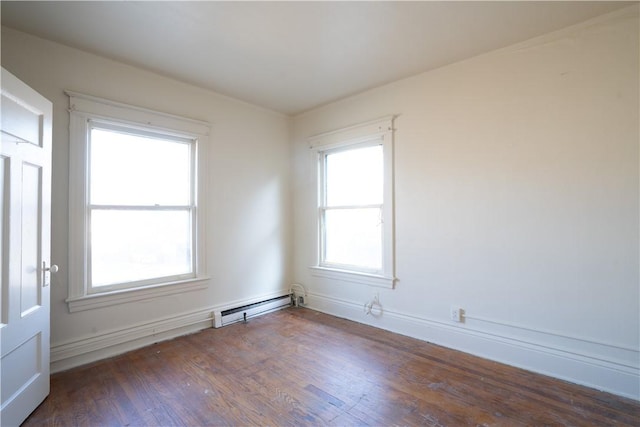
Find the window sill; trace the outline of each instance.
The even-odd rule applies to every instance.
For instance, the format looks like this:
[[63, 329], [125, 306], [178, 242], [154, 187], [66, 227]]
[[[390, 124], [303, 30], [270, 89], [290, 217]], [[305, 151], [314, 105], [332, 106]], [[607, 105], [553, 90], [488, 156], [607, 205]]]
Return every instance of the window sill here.
[[76, 297], [66, 299], [70, 313], [106, 307], [131, 302], [172, 295], [185, 292], [201, 290], [208, 287], [208, 277], [200, 277], [191, 279], [149, 286], [142, 288], [120, 290]]
[[339, 269], [317, 266], [309, 267], [313, 276], [358, 283], [373, 286], [393, 289], [395, 284], [396, 278], [379, 275]]

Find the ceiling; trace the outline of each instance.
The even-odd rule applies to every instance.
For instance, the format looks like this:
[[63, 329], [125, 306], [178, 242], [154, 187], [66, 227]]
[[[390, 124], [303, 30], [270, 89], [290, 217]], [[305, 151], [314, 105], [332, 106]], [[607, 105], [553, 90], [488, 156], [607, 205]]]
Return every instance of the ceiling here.
[[188, 2], [180, 1], [16, 2], [2, 0], [1, 24], [47, 39], [130, 64], [286, 114], [293, 115], [362, 91], [565, 27], [631, 4], [633, 2], [520, 2], [434, 2]]

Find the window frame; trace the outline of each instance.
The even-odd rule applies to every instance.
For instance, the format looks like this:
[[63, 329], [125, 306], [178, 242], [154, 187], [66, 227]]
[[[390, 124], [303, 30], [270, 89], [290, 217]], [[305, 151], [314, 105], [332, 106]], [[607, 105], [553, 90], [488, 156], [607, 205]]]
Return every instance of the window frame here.
[[[85, 310], [206, 288], [208, 284], [205, 261], [205, 192], [203, 186], [205, 182], [204, 160], [210, 127], [208, 123], [146, 109], [71, 91], [64, 91], [70, 97], [69, 214], [69, 289], [67, 301], [70, 312]], [[135, 281], [112, 285], [90, 287], [90, 234], [91, 206], [89, 198], [89, 152], [91, 131], [94, 127], [100, 129], [112, 129], [127, 130], [135, 134], [178, 140], [191, 144], [191, 205], [192, 273], [165, 277], [157, 279]]]
[[[395, 287], [395, 243], [394, 239], [393, 166], [393, 115], [383, 118], [311, 137], [308, 141], [312, 153], [315, 175], [314, 185], [315, 189], [315, 261], [310, 268], [312, 275], [327, 278], [381, 287], [391, 288]], [[382, 265], [380, 271], [356, 266], [324, 262], [325, 241], [324, 216], [327, 210], [326, 201], [325, 159], [328, 154], [380, 144], [383, 150], [383, 198], [381, 206], [382, 226]]]

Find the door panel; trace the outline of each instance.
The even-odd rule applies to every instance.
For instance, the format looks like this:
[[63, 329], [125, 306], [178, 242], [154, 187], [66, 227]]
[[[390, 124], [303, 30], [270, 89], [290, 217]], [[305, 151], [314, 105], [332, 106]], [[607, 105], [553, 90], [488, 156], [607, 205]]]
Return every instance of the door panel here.
[[1, 124], [0, 185], [0, 232], [2, 236], [0, 271], [1, 288], [0, 303], [0, 426], [12, 426], [21, 424], [49, 393], [50, 309], [50, 293], [47, 280], [48, 274], [44, 267], [50, 264], [51, 164], [51, 130], [52, 104], [8, 72], [2, 68]]
[[27, 385], [38, 378], [42, 372], [40, 364], [40, 360], [39, 356], [42, 350], [41, 335], [38, 333], [14, 349], [4, 357], [0, 373], [2, 375], [1, 404], [3, 404], [7, 401], [11, 401], [24, 385]]
[[22, 204], [21, 208], [22, 222], [22, 240], [21, 263], [22, 267], [21, 290], [21, 313], [23, 317], [41, 305], [40, 279], [42, 275], [38, 274], [41, 263], [40, 257], [41, 251], [41, 234], [39, 217], [41, 209], [41, 181], [40, 176], [41, 168], [24, 162], [22, 166]]

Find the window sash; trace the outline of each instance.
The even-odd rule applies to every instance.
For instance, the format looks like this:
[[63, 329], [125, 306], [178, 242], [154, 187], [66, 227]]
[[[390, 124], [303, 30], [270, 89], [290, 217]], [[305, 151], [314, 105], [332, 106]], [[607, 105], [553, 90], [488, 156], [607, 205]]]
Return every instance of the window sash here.
[[[340, 207], [347, 202], [356, 205], [384, 203], [384, 147], [381, 138], [375, 138], [369, 141], [325, 151], [323, 153], [323, 185], [324, 195], [322, 203], [326, 206]], [[352, 168], [357, 157], [358, 166], [364, 166], [354, 174]], [[372, 155], [381, 157], [372, 157]]]
[[361, 205], [322, 207], [319, 208], [320, 229], [320, 255], [319, 266], [324, 267], [355, 271], [372, 274], [382, 274], [384, 270], [384, 258], [385, 254], [384, 239], [384, 227], [380, 228], [379, 242], [380, 250], [380, 259], [378, 260], [381, 268], [371, 268], [363, 265], [348, 263], [331, 262], [327, 260], [327, 212], [334, 211], [349, 211], [374, 209], [378, 209], [379, 220], [380, 224], [384, 224], [384, 204], [369, 204], [367, 205]]
[[101, 120], [90, 119], [88, 122], [87, 135], [85, 144], [86, 148], [86, 172], [85, 177], [86, 183], [86, 204], [91, 205], [91, 180], [92, 174], [91, 165], [91, 159], [92, 143], [91, 136], [93, 130], [108, 131], [138, 137], [156, 139], [177, 144], [183, 144], [188, 146], [189, 152], [189, 204], [194, 205], [197, 198], [197, 183], [196, 179], [197, 173], [197, 138], [186, 137], [169, 132], [162, 132], [152, 129], [147, 129], [135, 124], [126, 124], [113, 122], [100, 119]]
[[[197, 217], [195, 206], [126, 206], [104, 205], [89, 205], [87, 212], [87, 217], [86, 221], [88, 233], [86, 252], [86, 266], [87, 294], [97, 294], [116, 290], [136, 288], [170, 282], [195, 278], [197, 273], [197, 264], [196, 243], [197, 243], [195, 222]], [[111, 284], [94, 286], [93, 281], [93, 261], [92, 252], [93, 244], [91, 231], [93, 222], [92, 218], [95, 211], [146, 212], [187, 212], [189, 219], [189, 236], [190, 264], [188, 273], [172, 275], [164, 275], [141, 280], [128, 280]]]
[[[329, 155], [345, 151], [349, 151], [374, 146], [382, 146], [383, 150], [383, 159], [384, 157], [384, 146], [379, 137], [368, 141], [338, 147], [318, 152], [319, 158], [319, 178], [318, 205], [321, 208], [343, 208], [368, 206], [367, 204], [359, 205], [333, 205], [329, 206], [327, 202], [327, 158]], [[383, 205], [384, 203], [384, 196], [383, 198]]]

